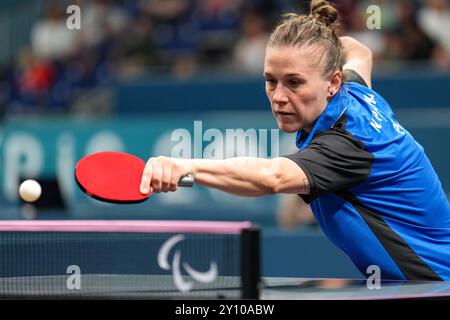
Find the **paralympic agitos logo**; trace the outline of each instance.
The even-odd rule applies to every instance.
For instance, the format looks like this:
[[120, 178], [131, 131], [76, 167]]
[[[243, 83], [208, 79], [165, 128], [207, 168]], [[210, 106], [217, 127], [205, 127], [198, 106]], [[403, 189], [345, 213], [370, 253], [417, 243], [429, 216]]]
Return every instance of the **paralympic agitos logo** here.
[[[191, 290], [195, 282], [184, 280], [181, 271], [181, 250], [176, 250], [173, 257], [172, 264], [169, 264], [168, 258], [171, 250], [175, 245], [185, 239], [184, 235], [175, 235], [164, 242], [159, 251], [157, 259], [159, 266], [166, 271], [172, 270], [173, 278], [175, 284], [178, 290], [182, 292], [187, 292]], [[201, 283], [211, 283], [217, 278], [218, 272], [217, 262], [211, 262], [209, 270], [202, 272], [193, 269], [187, 262], [183, 262], [182, 266], [186, 272], [192, 279]]]

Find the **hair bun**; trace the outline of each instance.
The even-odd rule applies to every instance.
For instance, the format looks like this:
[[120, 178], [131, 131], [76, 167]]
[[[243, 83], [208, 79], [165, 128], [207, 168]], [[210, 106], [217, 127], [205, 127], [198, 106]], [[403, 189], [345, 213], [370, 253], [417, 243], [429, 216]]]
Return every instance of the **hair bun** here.
[[322, 22], [326, 25], [330, 27], [338, 20], [339, 14], [338, 16], [338, 12], [328, 1], [322, 0], [312, 0], [311, 3], [311, 9], [310, 7], [311, 12], [310, 15], [315, 18]]

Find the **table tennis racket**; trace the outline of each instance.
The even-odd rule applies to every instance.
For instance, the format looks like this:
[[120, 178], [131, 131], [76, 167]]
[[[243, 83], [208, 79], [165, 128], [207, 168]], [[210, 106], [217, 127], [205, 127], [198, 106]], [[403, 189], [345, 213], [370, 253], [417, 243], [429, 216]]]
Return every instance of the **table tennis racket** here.
[[[140, 184], [144, 168], [146, 164], [143, 160], [131, 154], [120, 152], [99, 152], [91, 154], [80, 159], [76, 165], [75, 172], [75, 178], [79, 186], [87, 195], [100, 201], [116, 203], [136, 203], [144, 201], [149, 198], [151, 192], [144, 195], [140, 193]], [[178, 186], [183, 187], [191, 187], [194, 183], [194, 176], [188, 175], [179, 180]]]

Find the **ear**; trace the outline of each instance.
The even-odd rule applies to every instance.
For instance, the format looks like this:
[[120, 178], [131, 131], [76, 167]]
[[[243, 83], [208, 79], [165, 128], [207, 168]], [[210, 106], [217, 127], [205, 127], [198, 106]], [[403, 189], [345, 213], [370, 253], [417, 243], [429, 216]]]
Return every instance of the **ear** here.
[[338, 70], [336, 70], [331, 77], [330, 82], [330, 89], [329, 95], [333, 97], [340, 88], [342, 83], [342, 72]]

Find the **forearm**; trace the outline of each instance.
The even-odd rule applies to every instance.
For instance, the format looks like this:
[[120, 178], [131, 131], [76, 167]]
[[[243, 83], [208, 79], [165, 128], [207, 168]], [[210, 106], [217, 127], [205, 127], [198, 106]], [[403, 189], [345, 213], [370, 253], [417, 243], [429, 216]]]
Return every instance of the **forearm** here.
[[[196, 183], [210, 187], [222, 190], [226, 192], [242, 196], [259, 196], [277, 193], [303, 193], [306, 189], [301, 178], [296, 175], [298, 167], [289, 160], [282, 158], [269, 159], [253, 158], [234, 158], [225, 160], [212, 160], [200, 159], [188, 160], [192, 171], [195, 177]], [[293, 166], [294, 170], [285, 167]]]
[[244, 196], [258, 196], [272, 194], [275, 192], [274, 187], [278, 172], [274, 166], [274, 161], [269, 159], [251, 158], [230, 158], [232, 159], [220, 160], [197, 159], [187, 160], [195, 177], [196, 183], [202, 185], [214, 188], [237, 195]]
[[340, 38], [343, 46], [344, 63], [348, 63], [357, 60], [364, 60], [371, 64], [372, 60], [372, 53], [371, 49], [352, 37], [345, 36]]
[[372, 51], [368, 47], [364, 45], [360, 42], [353, 38], [349, 37], [340, 37], [343, 46], [344, 64], [343, 69], [350, 69], [355, 71], [361, 75], [370, 88], [371, 86], [371, 77], [373, 62], [373, 58]]

